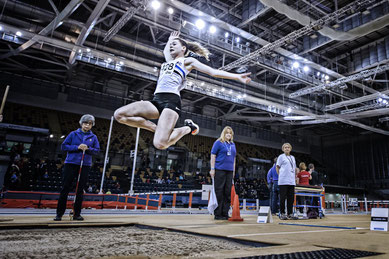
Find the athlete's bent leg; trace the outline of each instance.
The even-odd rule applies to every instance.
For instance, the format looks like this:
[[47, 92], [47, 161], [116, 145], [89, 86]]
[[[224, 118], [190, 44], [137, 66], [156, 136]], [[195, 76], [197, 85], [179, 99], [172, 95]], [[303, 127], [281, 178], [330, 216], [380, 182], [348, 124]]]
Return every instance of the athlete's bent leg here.
[[156, 124], [148, 120], [159, 118], [159, 111], [151, 102], [147, 101], [138, 101], [133, 103], [132, 103], [117, 109], [114, 114], [115, 119], [120, 123], [133, 127], [137, 127], [148, 130], [152, 132], [156, 132]]
[[188, 126], [178, 128], [174, 128], [179, 117], [177, 113], [173, 109], [165, 108], [162, 112], [158, 122], [157, 128], [154, 137], [154, 142], [153, 140], [154, 146], [158, 149], [166, 149], [170, 146], [174, 144], [185, 135], [191, 133], [191, 128]]

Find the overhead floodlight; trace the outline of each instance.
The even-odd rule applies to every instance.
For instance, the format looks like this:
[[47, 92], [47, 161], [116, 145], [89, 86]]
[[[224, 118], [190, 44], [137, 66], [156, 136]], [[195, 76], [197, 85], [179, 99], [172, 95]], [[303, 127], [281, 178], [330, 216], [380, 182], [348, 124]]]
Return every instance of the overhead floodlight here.
[[22, 37], [22, 33], [19, 31], [17, 31], [16, 34], [16, 36], [20, 37], [21, 35]]
[[78, 53], [82, 53], [82, 50], [80, 49], [79, 48]]
[[240, 95], [238, 95], [237, 98], [240, 99], [243, 97]]
[[119, 65], [123, 66], [125, 64], [123, 63], [125, 62], [121, 61], [120, 60]]
[[159, 68], [155, 67], [153, 68], [154, 72], [157, 72], [159, 70], [157, 69]]
[[287, 109], [287, 113], [291, 113], [292, 111], [292, 110], [289, 106]]
[[174, 12], [174, 9], [170, 7], [168, 9], [168, 13], [171, 14], [175, 13]]
[[89, 48], [87, 48], [86, 51], [89, 52], [92, 50]]
[[161, 4], [159, 1], [155, 0], [151, 2], [151, 5], [154, 10], [156, 10], [160, 8]]
[[182, 25], [184, 28], [187, 23], [187, 21], [185, 19], [182, 24]]
[[222, 86], [221, 91], [224, 92], [225, 90], [224, 86], [223, 88]]
[[378, 98], [377, 102], [378, 100], [378, 103], [380, 103], [384, 100], [382, 98]]
[[111, 63], [112, 61], [111, 57], [110, 59], [109, 57], [107, 60], [108, 63]]
[[382, 103], [386, 105], [388, 104], [388, 101], [387, 100], [383, 100]]
[[321, 73], [319, 72], [317, 72], [317, 76], [320, 76]]
[[230, 89], [229, 94], [232, 94], [233, 92], [233, 90], [231, 90]]
[[195, 23], [196, 27], [200, 30], [201, 30], [205, 27], [205, 23], [202, 19], [198, 19]]
[[240, 41], [240, 37], [237, 37], [236, 40], [237, 43], [241, 42]]
[[303, 69], [304, 72], [308, 72], [309, 71], [309, 67], [308, 66], [304, 66]]
[[324, 78], [326, 79], [324, 80], [329, 80], [329, 76], [327, 75], [326, 74]]
[[203, 82], [202, 81], [200, 85], [203, 86], [206, 84]]
[[0, 24], [0, 32], [1, 30], [2, 32], [3, 28]]
[[61, 139], [65, 138], [65, 135], [63, 135], [60, 137]]
[[247, 96], [246, 92], [244, 95], [243, 93], [243, 98], [246, 98]]
[[210, 26], [209, 31], [211, 34], [214, 34], [216, 31], [217, 30], [215, 26], [211, 25], [213, 26]]
[[300, 65], [299, 62], [295, 61], [292, 65], [293, 68], [299, 68]]
[[52, 138], [55, 136], [52, 134], [51, 133], [49, 137]]
[[227, 33], [226, 31], [224, 35], [226, 39], [229, 35], [228, 31]]

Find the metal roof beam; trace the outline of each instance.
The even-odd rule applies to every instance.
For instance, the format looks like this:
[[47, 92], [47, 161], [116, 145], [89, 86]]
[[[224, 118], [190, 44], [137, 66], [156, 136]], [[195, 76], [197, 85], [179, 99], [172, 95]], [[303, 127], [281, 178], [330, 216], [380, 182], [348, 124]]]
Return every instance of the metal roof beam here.
[[[72, 0], [47, 26], [38, 33], [38, 35], [47, 35], [61, 25], [63, 20], [70, 16], [79, 6], [84, 0]], [[38, 41], [37, 37], [34, 37], [28, 41], [14, 50], [0, 56], [0, 59], [4, 59], [17, 54], [25, 50], [33, 45]]]
[[76, 46], [72, 51], [69, 58], [69, 62], [70, 64], [74, 64], [76, 58], [77, 46], [82, 46], [91, 31], [94, 27], [98, 19], [110, 1], [111, 0], [100, 0], [95, 7], [93, 11], [87, 21], [85, 25], [82, 29], [81, 32], [78, 37], [75, 44]]

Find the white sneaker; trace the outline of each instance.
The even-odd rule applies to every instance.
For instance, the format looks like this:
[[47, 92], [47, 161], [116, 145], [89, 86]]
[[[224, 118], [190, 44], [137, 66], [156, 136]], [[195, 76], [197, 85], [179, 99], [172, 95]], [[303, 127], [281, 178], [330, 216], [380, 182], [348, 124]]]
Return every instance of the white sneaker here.
[[189, 126], [191, 129], [191, 134], [193, 135], [197, 135], [199, 132], [199, 126], [196, 124], [190, 119], [186, 119], [184, 122], [185, 127], [186, 126]]

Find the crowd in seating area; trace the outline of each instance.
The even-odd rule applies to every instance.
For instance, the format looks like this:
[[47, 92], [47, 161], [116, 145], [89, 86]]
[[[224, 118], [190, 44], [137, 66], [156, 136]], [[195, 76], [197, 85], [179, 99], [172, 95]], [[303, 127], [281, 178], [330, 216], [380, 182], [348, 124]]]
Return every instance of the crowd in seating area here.
[[[40, 159], [35, 159], [27, 157], [23, 157], [17, 152], [18, 148], [14, 148], [11, 157], [10, 165], [5, 176], [3, 189], [7, 190], [30, 191], [35, 191], [58, 192], [61, 190], [63, 182], [63, 177], [62, 173], [64, 161], [60, 159], [56, 160]], [[85, 192], [92, 193], [99, 193], [102, 174], [102, 167], [99, 163], [95, 163], [92, 168], [89, 174], [87, 185]], [[104, 181], [103, 192], [117, 193], [121, 193], [120, 183], [116, 180], [116, 176], [110, 175], [110, 170], [108, 170]], [[73, 189], [75, 189], [76, 183], [75, 181], [73, 184]]]
[[241, 177], [235, 180], [235, 189], [236, 193], [239, 195], [239, 198], [246, 199], [254, 199], [265, 200], [269, 199], [269, 190], [264, 179], [246, 179], [245, 177]]

